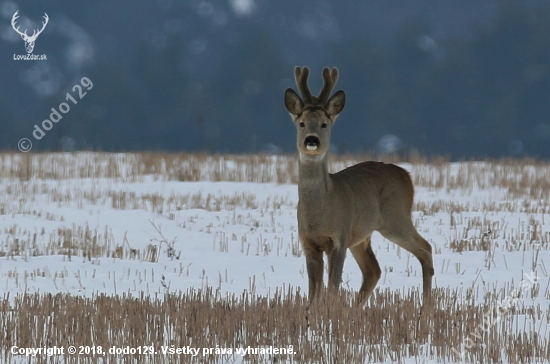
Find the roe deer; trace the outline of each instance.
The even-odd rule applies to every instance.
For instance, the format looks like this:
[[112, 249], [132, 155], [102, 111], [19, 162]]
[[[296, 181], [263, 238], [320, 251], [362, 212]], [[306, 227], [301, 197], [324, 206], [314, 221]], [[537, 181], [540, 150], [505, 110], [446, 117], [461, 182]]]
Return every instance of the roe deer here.
[[340, 286], [346, 250], [350, 249], [362, 272], [363, 282], [359, 292], [359, 303], [363, 303], [374, 289], [381, 275], [381, 270], [371, 246], [371, 235], [375, 230], [391, 241], [415, 255], [421, 263], [423, 278], [423, 299], [425, 304], [430, 301], [432, 278], [434, 274], [431, 246], [416, 230], [411, 219], [414, 190], [410, 174], [396, 165], [372, 161], [360, 163], [333, 174], [328, 173], [327, 154], [330, 145], [331, 129], [339, 113], [344, 109], [345, 95], [341, 89], [328, 99], [338, 79], [338, 69], [323, 68], [324, 85], [318, 96], [312, 96], [307, 83], [309, 69], [296, 67], [295, 72], [296, 83], [301, 94], [301, 98], [290, 88], [285, 91], [285, 105], [297, 127], [297, 147], [299, 154], [299, 177], [298, 230], [306, 261], [309, 284], [309, 300], [313, 301], [323, 285], [323, 251], [328, 257], [329, 290], [338, 290]]

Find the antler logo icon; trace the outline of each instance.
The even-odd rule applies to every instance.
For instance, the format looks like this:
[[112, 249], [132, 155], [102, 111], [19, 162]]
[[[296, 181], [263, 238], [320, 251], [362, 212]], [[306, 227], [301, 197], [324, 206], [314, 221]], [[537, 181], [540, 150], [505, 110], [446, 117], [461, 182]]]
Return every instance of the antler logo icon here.
[[11, 24], [14, 30], [19, 34], [20, 34], [25, 43], [25, 47], [28, 54], [32, 53], [34, 48], [35, 42], [37, 38], [48, 24], [49, 18], [47, 14], [44, 15], [45, 22], [41, 22], [43, 23], [42, 29], [38, 30], [34, 30], [31, 36], [27, 35], [27, 29], [23, 32], [19, 31], [19, 26], [16, 27], [16, 19], [19, 18], [18, 11], [16, 11], [12, 18]]

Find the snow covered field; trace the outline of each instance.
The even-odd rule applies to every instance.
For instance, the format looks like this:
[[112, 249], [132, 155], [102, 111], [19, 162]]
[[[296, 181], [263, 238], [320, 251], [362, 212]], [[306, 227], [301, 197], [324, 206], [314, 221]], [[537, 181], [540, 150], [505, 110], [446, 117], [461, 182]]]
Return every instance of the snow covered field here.
[[[61, 293], [88, 298], [98, 294], [161, 297], [167, 293], [180, 294], [189, 290], [209, 287], [223, 295], [248, 293], [258, 296], [272, 296], [284, 287], [307, 292], [307, 274], [297, 235], [296, 208], [297, 201], [296, 162], [293, 157], [256, 157], [107, 154], [82, 153], [34, 155], [0, 154], [0, 290], [4, 301], [12, 304], [18, 295], [38, 293]], [[459, 301], [471, 298], [478, 304], [501, 305], [502, 321], [517, 333], [526, 333], [550, 354], [550, 165], [513, 161], [498, 162], [428, 163], [405, 163], [400, 165], [411, 172], [416, 188], [413, 220], [420, 233], [433, 245], [435, 272], [434, 288], [456, 292]], [[376, 293], [387, 289], [405, 293], [421, 288], [421, 266], [413, 256], [375, 233], [371, 242], [383, 272]], [[467, 350], [487, 332], [497, 326], [487, 321], [477, 334], [464, 332], [461, 346], [449, 349], [466, 355], [455, 362], [470, 361]], [[343, 288], [355, 292], [361, 284], [361, 272], [349, 253], [343, 274]], [[452, 362], [449, 358], [427, 355], [422, 358], [402, 358], [401, 362]], [[332, 162], [332, 172], [355, 162], [351, 159], [339, 159]], [[0, 342], [0, 353], [11, 349]], [[27, 360], [19, 355], [8, 360]], [[507, 362], [518, 361], [503, 354]], [[368, 313], [372, 300], [363, 309]]]

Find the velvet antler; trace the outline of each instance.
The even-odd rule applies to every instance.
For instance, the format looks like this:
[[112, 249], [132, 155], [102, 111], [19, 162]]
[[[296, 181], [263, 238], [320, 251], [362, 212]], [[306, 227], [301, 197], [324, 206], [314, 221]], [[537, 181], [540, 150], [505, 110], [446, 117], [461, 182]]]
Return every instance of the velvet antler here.
[[295, 77], [297, 85], [305, 105], [325, 106], [332, 91], [338, 79], [338, 72], [337, 68], [330, 69], [325, 67], [323, 71], [323, 79], [324, 83], [320, 93], [317, 97], [312, 95], [307, 82], [309, 74], [309, 70], [306, 66], [305, 68], [295, 67]]
[[336, 67], [331, 70], [326, 67], [323, 70], [323, 78], [324, 82], [323, 87], [317, 99], [317, 104], [323, 106], [326, 104], [331, 93], [335, 86], [338, 79], [338, 71]]

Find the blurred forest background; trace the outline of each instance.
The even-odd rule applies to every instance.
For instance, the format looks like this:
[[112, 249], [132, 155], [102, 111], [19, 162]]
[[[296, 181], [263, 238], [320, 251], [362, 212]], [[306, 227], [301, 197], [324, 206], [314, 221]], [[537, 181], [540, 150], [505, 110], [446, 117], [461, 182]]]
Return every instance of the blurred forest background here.
[[[335, 89], [345, 89], [347, 104], [333, 130], [333, 151], [342, 153], [375, 150], [382, 153], [417, 151], [430, 155], [448, 155], [454, 159], [510, 156], [550, 158], [550, 1], [536, 0], [395, 0], [388, 1], [198, 0], [101, 0], [85, 2], [68, 0], [24, 1], [0, 1], [0, 150], [17, 150], [17, 141], [25, 137], [33, 141], [33, 150], [88, 150], [121, 151], [150, 150], [249, 153], [263, 152], [276, 153], [295, 152], [295, 130], [283, 104], [284, 89], [294, 86], [293, 67], [306, 65], [311, 68], [310, 85], [315, 93], [320, 89], [322, 66], [339, 67], [341, 77]], [[31, 132], [61, 104], [84, 75], [92, 80], [95, 86], [41, 139], [35, 141]], [[13, 54], [26, 54], [23, 40], [11, 27], [11, 17], [19, 9], [21, 29], [39, 29], [45, 11], [50, 22], [35, 43], [34, 55], [47, 54], [47, 61], [16, 61]]]

